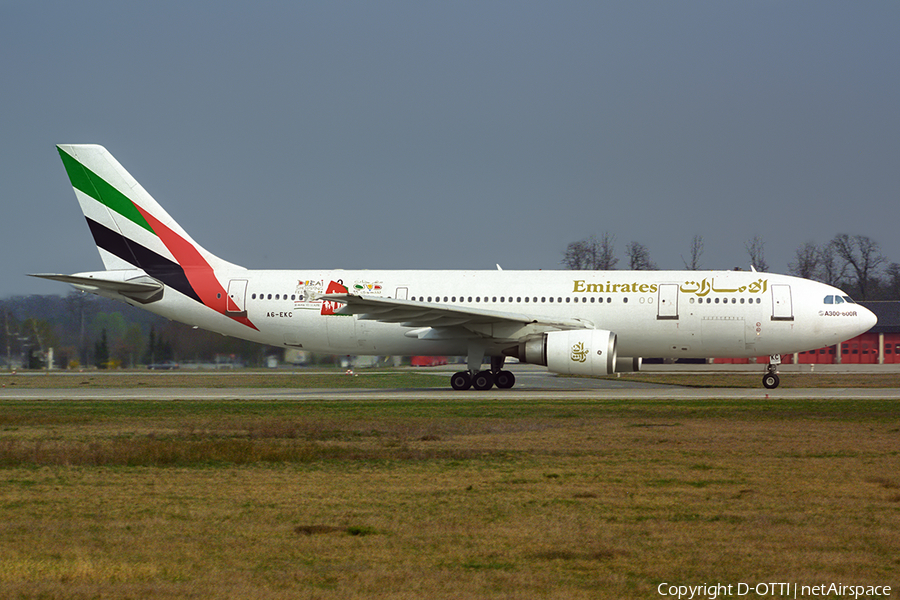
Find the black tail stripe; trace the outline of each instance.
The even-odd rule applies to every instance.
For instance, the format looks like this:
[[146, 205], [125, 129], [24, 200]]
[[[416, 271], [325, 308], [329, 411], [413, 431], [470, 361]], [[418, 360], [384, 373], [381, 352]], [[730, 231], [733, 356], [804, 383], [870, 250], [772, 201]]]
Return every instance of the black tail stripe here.
[[127, 238], [90, 218], [86, 218], [89, 227], [98, 247], [143, 270], [150, 276], [202, 304], [201, 300], [192, 287], [182, 267], [178, 264]]

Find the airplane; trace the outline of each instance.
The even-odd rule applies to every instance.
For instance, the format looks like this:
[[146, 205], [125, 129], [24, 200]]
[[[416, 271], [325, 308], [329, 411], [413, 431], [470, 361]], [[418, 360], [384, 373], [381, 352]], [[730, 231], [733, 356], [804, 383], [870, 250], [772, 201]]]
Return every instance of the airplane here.
[[452, 270], [250, 270], [217, 257], [196, 243], [104, 147], [97, 145], [58, 145], [58, 150], [101, 257], [105, 270], [71, 274], [36, 274], [32, 276], [68, 283], [83, 291], [118, 300], [189, 325], [264, 344], [330, 354], [466, 356], [466, 369], [453, 374], [449, 383], [454, 390], [512, 388], [516, 377], [504, 367], [507, 358], [544, 366], [553, 373], [594, 376], [641, 370], [642, 358], [770, 357], [762, 382], [767, 389], [778, 387], [780, 355], [831, 346], [871, 329], [877, 317], [836, 287], [796, 277], [752, 271], [566, 271]]

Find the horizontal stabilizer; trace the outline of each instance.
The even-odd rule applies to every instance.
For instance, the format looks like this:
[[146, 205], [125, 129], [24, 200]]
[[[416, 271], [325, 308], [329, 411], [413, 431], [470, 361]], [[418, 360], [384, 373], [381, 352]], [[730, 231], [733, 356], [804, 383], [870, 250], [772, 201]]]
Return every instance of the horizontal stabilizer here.
[[[164, 284], [146, 276], [128, 281], [103, 278], [91, 275], [37, 274], [30, 274], [30, 276], [68, 283], [89, 292], [100, 291], [111, 292], [142, 303], [153, 302], [161, 297]], [[113, 272], [99, 272], [107, 275]]]

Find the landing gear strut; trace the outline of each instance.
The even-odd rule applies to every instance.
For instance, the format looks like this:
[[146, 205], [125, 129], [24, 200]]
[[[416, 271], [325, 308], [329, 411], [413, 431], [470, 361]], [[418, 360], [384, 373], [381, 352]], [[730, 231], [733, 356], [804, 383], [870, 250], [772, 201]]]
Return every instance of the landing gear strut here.
[[451, 378], [451, 387], [455, 390], [467, 390], [473, 387], [477, 390], [485, 391], [495, 386], [500, 389], [511, 389], [515, 384], [515, 377], [512, 372], [502, 369], [506, 357], [491, 357], [491, 370], [479, 370], [483, 359], [483, 351], [476, 348], [469, 355], [469, 370], [455, 373]]
[[766, 373], [763, 377], [763, 386], [768, 389], [773, 389], [777, 388], [780, 382], [780, 379], [777, 373], [777, 367], [781, 362], [781, 356], [778, 354], [769, 356], [769, 362], [766, 368]]

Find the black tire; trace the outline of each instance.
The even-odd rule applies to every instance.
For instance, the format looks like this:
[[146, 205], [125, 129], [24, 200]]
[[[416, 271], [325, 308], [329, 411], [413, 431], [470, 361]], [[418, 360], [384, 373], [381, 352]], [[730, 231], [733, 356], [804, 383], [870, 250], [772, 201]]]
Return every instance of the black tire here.
[[515, 375], [511, 372], [506, 370], [502, 370], [494, 375], [494, 383], [498, 389], [511, 389], [515, 384]]
[[493, 374], [489, 371], [481, 371], [472, 376], [472, 384], [475, 389], [483, 391], [492, 389], [494, 383], [494, 379]]
[[766, 373], [763, 378], [763, 384], [765, 388], [769, 389], [773, 389], [777, 388], [780, 382], [780, 379], [777, 374], [771, 373]]
[[451, 378], [451, 387], [455, 390], [469, 390], [472, 386], [472, 379], [467, 371], [462, 371], [454, 374]]

